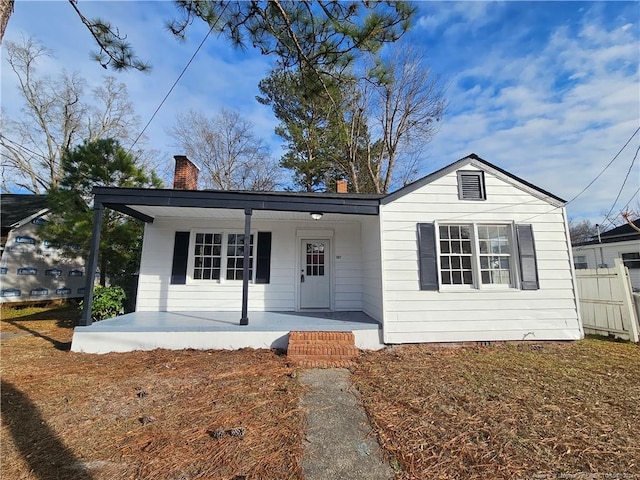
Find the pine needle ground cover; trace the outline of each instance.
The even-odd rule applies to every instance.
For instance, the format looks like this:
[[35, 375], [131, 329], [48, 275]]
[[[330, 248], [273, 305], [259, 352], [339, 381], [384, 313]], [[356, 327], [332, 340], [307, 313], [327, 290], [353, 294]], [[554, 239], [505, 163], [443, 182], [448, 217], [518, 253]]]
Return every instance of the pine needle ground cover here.
[[2, 380], [1, 478], [14, 479], [196, 479], [302, 479], [300, 464], [302, 453], [303, 416], [298, 406], [301, 389], [285, 358], [267, 350], [215, 351], [168, 351], [164, 350], [98, 355], [79, 354], [67, 351], [78, 312], [74, 307], [58, 308], [2, 309], [2, 332], [25, 332], [29, 334], [2, 342], [0, 371]]
[[403, 346], [363, 355], [352, 376], [390, 462], [396, 469], [398, 479], [479, 479], [640, 478], [640, 349], [637, 345], [589, 339], [579, 342], [562, 344], [514, 345], [450, 349], [425, 346]]

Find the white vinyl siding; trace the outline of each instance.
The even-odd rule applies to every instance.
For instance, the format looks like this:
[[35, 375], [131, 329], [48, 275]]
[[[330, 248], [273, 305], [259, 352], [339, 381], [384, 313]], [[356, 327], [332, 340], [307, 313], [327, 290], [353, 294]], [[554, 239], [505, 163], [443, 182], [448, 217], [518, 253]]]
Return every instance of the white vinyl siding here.
[[[606, 243], [574, 247], [573, 250], [574, 259], [580, 256], [584, 256], [587, 265], [585, 268], [593, 269], [602, 264], [606, 264], [609, 268], [613, 267], [615, 258], [621, 258], [624, 253], [637, 253], [639, 250], [639, 240], [629, 240], [629, 241]], [[633, 287], [635, 291], [640, 291], [640, 269], [636, 268], [628, 268], [629, 276]]]
[[382, 324], [383, 305], [382, 286], [382, 279], [380, 226], [379, 217], [367, 217], [362, 219], [361, 247], [362, 257], [362, 308], [364, 312]]
[[[242, 282], [227, 280], [222, 274], [220, 281], [195, 281], [188, 278], [185, 285], [170, 285], [173, 246], [176, 231], [191, 231], [190, 245], [196, 231], [238, 232], [243, 230], [243, 220], [222, 220], [191, 218], [157, 218], [152, 225], [146, 223], [138, 288], [137, 311], [240, 311], [242, 295]], [[297, 228], [318, 228], [319, 223], [311, 220], [305, 222], [254, 219], [251, 224], [251, 232], [272, 232], [270, 280], [268, 284], [249, 283], [249, 311], [295, 311], [297, 303], [297, 288], [296, 283], [299, 279], [299, 239], [296, 235]], [[334, 310], [362, 311], [362, 261], [359, 217], [352, 222], [338, 222], [331, 224], [323, 220], [320, 226], [324, 229], [332, 229], [334, 233], [331, 244], [332, 252], [334, 287]], [[192, 276], [193, 252], [190, 248], [188, 277]]]
[[[482, 202], [459, 201], [457, 173], [452, 172], [381, 207], [384, 293], [384, 338], [386, 343], [516, 340], [578, 339], [581, 334], [578, 319], [563, 208], [558, 208], [490, 172], [485, 172], [486, 200]], [[539, 283], [539, 290], [522, 290], [518, 288], [442, 289], [438, 291], [420, 291], [416, 224], [434, 222], [438, 225], [504, 225], [531, 224], [534, 233]], [[464, 167], [465, 171], [476, 167], [469, 165]]]

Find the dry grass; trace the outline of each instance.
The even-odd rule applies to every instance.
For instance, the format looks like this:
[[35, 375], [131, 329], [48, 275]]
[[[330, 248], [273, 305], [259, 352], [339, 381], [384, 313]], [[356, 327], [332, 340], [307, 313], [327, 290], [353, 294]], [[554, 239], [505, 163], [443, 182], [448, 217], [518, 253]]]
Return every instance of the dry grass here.
[[640, 473], [640, 349], [635, 345], [588, 339], [577, 343], [442, 349], [425, 346], [404, 346], [364, 355], [353, 375], [382, 444], [398, 473], [397, 479], [624, 478], [637, 478]]
[[9, 479], [193, 479], [302, 479], [301, 467], [303, 420], [298, 404], [300, 388], [284, 358], [266, 350], [216, 351], [157, 351], [99, 355], [78, 354], [67, 351], [77, 311], [72, 307], [53, 310], [44, 309], [2, 310], [2, 332], [28, 330], [36, 333], [2, 342], [2, 458], [1, 477]]
[[[77, 354], [67, 351], [78, 312], [74, 307], [2, 309], [2, 331], [27, 334], [2, 343], [0, 372], [2, 376], [2, 479], [72, 479], [91, 480], [122, 479], [300, 479], [304, 424], [298, 401], [302, 391], [285, 359], [269, 351], [158, 351], [100, 355]], [[636, 478], [640, 476], [640, 349], [635, 345], [591, 339], [575, 343], [446, 349], [423, 346], [404, 346], [361, 355], [352, 375], [381, 442], [400, 479]]]

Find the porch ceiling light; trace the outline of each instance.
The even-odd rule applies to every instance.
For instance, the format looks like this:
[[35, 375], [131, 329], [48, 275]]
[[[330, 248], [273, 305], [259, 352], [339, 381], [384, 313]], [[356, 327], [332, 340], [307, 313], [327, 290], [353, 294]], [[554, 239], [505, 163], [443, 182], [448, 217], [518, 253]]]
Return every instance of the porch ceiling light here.
[[311, 215], [312, 219], [316, 221], [321, 219], [323, 215], [323, 213], [319, 212], [312, 212]]

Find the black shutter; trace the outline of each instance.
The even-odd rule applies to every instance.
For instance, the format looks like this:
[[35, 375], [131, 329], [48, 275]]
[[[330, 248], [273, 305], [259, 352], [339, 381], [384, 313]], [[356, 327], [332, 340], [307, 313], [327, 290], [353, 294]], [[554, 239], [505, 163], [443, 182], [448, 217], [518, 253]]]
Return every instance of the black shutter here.
[[418, 223], [418, 238], [419, 266], [420, 290], [438, 290], [438, 277], [436, 259], [435, 228], [434, 223]]
[[171, 277], [170, 284], [186, 284], [189, 241], [190, 233], [188, 232], [176, 232], [175, 237]]
[[516, 225], [516, 229], [518, 245], [520, 265], [521, 285], [522, 290], [539, 290], [539, 283], [535, 248], [532, 225], [526, 224], [521, 225]]
[[256, 276], [255, 281], [256, 284], [268, 284], [270, 281], [270, 264], [271, 254], [272, 232], [258, 232]]

